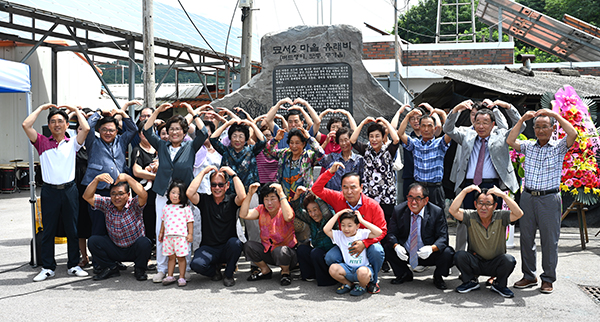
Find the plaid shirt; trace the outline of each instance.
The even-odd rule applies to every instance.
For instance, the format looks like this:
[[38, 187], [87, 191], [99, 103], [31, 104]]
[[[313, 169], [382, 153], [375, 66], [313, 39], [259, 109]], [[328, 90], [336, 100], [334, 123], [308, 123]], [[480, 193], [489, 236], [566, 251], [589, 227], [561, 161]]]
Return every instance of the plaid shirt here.
[[450, 145], [446, 144], [443, 136], [439, 138], [433, 139], [425, 142], [421, 139], [416, 139], [409, 136], [407, 139], [407, 144], [403, 144], [405, 149], [412, 152], [414, 157], [414, 179], [419, 182], [438, 183], [442, 181], [444, 172], [444, 157]]
[[352, 152], [350, 158], [346, 162], [340, 153], [332, 153], [327, 155], [320, 161], [323, 171], [327, 171], [335, 162], [341, 162], [345, 168], [338, 168], [332, 179], [326, 184], [326, 188], [338, 191], [341, 191], [341, 177], [347, 173], [353, 172], [357, 174], [362, 178], [363, 176], [364, 163], [364, 159], [362, 156]]
[[101, 211], [105, 214], [107, 232], [112, 241], [119, 247], [124, 248], [130, 247], [140, 237], [145, 236], [145, 229], [143, 221], [143, 212], [144, 206], [140, 206], [138, 202], [138, 196], [129, 199], [121, 211], [118, 210], [111, 201], [111, 197], [102, 197], [96, 193], [94, 201], [94, 208]]
[[520, 151], [525, 155], [524, 168], [524, 183], [525, 187], [531, 190], [542, 191], [554, 189], [558, 189], [561, 181], [562, 168], [564, 157], [569, 148], [565, 138], [558, 141], [550, 140], [545, 146], [540, 146], [538, 141], [533, 142], [529, 141], [520, 141]]

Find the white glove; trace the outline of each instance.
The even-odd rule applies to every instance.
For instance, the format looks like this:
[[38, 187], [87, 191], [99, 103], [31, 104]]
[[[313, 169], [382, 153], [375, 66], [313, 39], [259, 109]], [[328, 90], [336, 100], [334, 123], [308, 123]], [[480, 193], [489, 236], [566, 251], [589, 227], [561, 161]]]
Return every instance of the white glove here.
[[397, 255], [401, 261], [408, 261], [408, 255], [406, 249], [402, 246], [398, 244], [394, 248]]
[[426, 259], [433, 253], [433, 249], [432, 246], [424, 246], [418, 250], [417, 253], [418, 257], [422, 259]]

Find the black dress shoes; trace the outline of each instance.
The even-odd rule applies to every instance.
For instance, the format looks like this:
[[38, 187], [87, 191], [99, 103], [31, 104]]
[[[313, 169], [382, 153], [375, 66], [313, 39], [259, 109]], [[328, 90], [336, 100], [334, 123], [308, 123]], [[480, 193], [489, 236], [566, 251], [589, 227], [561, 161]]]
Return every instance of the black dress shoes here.
[[434, 276], [434, 280], [433, 283], [437, 289], [443, 290], [447, 289], [447, 288], [446, 284], [441, 276], [438, 277]]
[[140, 281], [144, 281], [148, 279], [147, 278], [146, 270], [142, 268], [138, 268], [136, 267], [134, 271], [134, 275], [136, 279], [136, 280]]
[[93, 276], [93, 280], [103, 280], [113, 276], [120, 276], [120, 272], [118, 266], [116, 266], [112, 268], [102, 268], [100, 272], [97, 275]]
[[404, 284], [402, 283], [413, 281], [413, 275], [411, 271], [407, 272], [401, 276], [399, 277], [397, 277], [391, 281], [391, 284]]

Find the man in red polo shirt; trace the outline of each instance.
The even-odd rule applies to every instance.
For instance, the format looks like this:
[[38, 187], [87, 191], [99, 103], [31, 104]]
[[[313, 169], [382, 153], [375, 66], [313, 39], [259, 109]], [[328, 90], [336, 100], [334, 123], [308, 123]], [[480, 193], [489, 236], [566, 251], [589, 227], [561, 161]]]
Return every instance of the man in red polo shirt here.
[[[366, 249], [367, 253], [367, 258], [373, 267], [374, 275], [373, 281], [367, 285], [367, 289], [371, 294], [379, 293], [378, 275], [385, 257], [383, 248], [379, 242], [384, 238], [387, 232], [387, 227], [383, 211], [377, 202], [362, 193], [363, 187], [362, 181], [359, 175], [355, 173], [346, 173], [342, 178], [342, 190], [341, 192], [325, 188], [326, 183], [331, 179], [339, 168], [345, 166], [340, 162], [335, 162], [329, 170], [320, 175], [312, 188], [313, 193], [331, 206], [332, 206], [336, 213], [343, 209], [359, 210], [364, 219], [380, 228], [383, 232], [379, 237], [360, 241], [355, 241], [350, 251], [352, 255], [359, 254]], [[327, 253], [325, 258], [327, 265], [344, 262], [339, 247], [335, 246]], [[366, 228], [361, 225], [360, 228]]]
[[[42, 281], [49, 277], [55, 276], [56, 263], [54, 257], [54, 240], [59, 220], [62, 217], [67, 238], [68, 255], [67, 274], [82, 277], [89, 275], [78, 266], [80, 258], [79, 241], [77, 231], [77, 218], [79, 206], [78, 191], [74, 180], [75, 176], [75, 157], [85, 140], [90, 128], [84, 116], [78, 108], [71, 106], [65, 106], [69, 111], [76, 113], [81, 130], [77, 135], [76, 139], [68, 138], [65, 134], [69, 125], [67, 113], [52, 104], [44, 104], [39, 107], [24, 120], [22, 126], [27, 136], [39, 153], [44, 183], [42, 187], [41, 198], [43, 232], [41, 244], [41, 254], [43, 269], [34, 279], [34, 281]], [[42, 111], [52, 108], [48, 115], [48, 127], [52, 135], [48, 138], [40, 134], [32, 127]]]

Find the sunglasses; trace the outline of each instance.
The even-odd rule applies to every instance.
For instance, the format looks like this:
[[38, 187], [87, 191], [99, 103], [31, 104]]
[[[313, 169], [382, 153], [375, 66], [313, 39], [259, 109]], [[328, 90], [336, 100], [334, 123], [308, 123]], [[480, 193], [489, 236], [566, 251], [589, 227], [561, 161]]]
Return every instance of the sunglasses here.
[[220, 188], [222, 188], [226, 186], [226, 183], [212, 183], [209, 185], [214, 188], [218, 186]]

